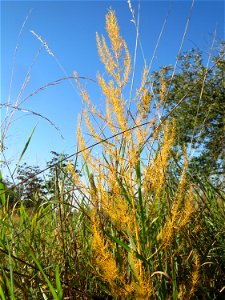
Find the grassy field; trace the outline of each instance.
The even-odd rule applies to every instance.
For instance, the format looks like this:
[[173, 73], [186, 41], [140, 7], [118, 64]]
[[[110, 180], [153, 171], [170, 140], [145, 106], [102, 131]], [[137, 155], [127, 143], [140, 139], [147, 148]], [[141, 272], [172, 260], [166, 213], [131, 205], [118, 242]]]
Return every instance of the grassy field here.
[[[97, 75], [98, 83], [105, 98], [105, 112], [100, 111], [93, 105], [87, 92], [78, 79], [78, 74], [73, 74], [84, 103], [84, 108], [77, 132], [79, 151], [77, 158], [80, 163], [80, 174], [75, 171], [75, 167], [71, 161], [63, 170], [64, 178], [55, 178], [55, 191], [53, 197], [36, 205], [32, 208], [27, 208], [22, 204], [18, 207], [9, 207], [7, 196], [2, 185], [0, 232], [0, 299], [170, 299], [222, 299], [225, 292], [224, 277], [225, 273], [224, 204], [224, 192], [214, 187], [211, 183], [189, 172], [189, 163], [186, 148], [182, 150], [182, 160], [178, 159], [173, 149], [176, 133], [176, 120], [167, 115], [161, 115], [168, 87], [162, 73], [160, 80], [160, 101], [155, 107], [151, 94], [146, 86], [148, 78], [148, 69], [144, 68], [140, 86], [133, 99], [126, 100], [123, 93], [129, 84], [132, 73], [130, 56], [126, 43], [120, 35], [114, 11], [109, 11], [106, 17], [106, 27], [111, 47], [108, 46], [105, 39], [97, 34], [97, 45], [100, 58], [105, 66], [107, 76]], [[86, 146], [86, 137], [82, 132], [87, 132], [96, 148]], [[65, 181], [70, 177], [70, 188], [68, 191]]]

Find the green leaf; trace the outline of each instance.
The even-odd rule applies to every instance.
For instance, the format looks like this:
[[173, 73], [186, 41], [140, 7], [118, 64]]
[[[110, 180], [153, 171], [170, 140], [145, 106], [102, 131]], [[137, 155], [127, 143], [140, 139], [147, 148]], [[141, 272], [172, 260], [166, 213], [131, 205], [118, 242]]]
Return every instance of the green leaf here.
[[63, 298], [63, 293], [61, 284], [60, 279], [59, 271], [59, 267], [57, 264], [55, 274], [56, 280], [56, 284], [58, 295], [58, 299], [62, 300]]
[[1, 300], [6, 300], [6, 298], [5, 298], [3, 290], [1, 284], [0, 286], [0, 294]]
[[[3, 275], [7, 286], [10, 293], [10, 299], [12, 300], [16, 300], [13, 289], [12, 281], [9, 279], [3, 269]], [[0, 293], [1, 295], [1, 291]], [[4, 296], [4, 294], [2, 295]], [[2, 298], [4, 299], [6, 298]]]
[[114, 242], [122, 247], [129, 252], [133, 251], [138, 259], [139, 259], [148, 264], [150, 263], [143, 257], [144, 256], [140, 254], [136, 251], [135, 251], [125, 243], [121, 241], [121, 240], [116, 237], [109, 234], [108, 232], [104, 231], [105, 234]]
[[105, 232], [106, 234], [111, 240], [119, 245], [129, 252], [131, 251], [131, 249], [127, 244], [123, 242], [119, 239], [117, 237], [113, 236], [106, 232]]
[[32, 137], [37, 126], [37, 124], [33, 129], [27, 141], [23, 150], [17, 163], [16, 164], [15, 168], [12, 174], [13, 176], [16, 171], [20, 163], [20, 162], [22, 159], [30, 143]]
[[0, 196], [1, 204], [4, 206], [6, 202], [5, 193], [5, 186], [3, 182], [2, 176], [2, 172], [0, 170]]
[[142, 228], [142, 235], [143, 241], [144, 243], [146, 239], [145, 226], [145, 212], [143, 204], [142, 194], [141, 181], [141, 170], [140, 159], [137, 164], [135, 166], [136, 173], [138, 184], [138, 208], [140, 211], [141, 220]]
[[21, 223], [22, 223], [26, 222], [24, 221], [27, 220], [27, 214], [23, 204], [22, 202], [19, 209], [20, 213]]
[[32, 252], [30, 252], [31, 256], [43, 276], [50, 290], [54, 300], [60, 300], [63, 298], [59, 298], [55, 290], [47, 276], [44, 271], [39, 262], [36, 258]]

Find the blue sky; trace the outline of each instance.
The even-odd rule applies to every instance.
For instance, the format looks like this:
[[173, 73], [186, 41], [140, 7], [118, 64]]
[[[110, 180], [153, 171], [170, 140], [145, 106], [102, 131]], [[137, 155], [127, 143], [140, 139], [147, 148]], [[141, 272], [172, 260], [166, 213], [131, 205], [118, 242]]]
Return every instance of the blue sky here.
[[[79, 75], [95, 79], [97, 71], [103, 71], [103, 67], [99, 61], [95, 38], [96, 31], [105, 34], [105, 15], [110, 7], [115, 10], [122, 35], [127, 42], [131, 54], [133, 54], [135, 41], [135, 30], [127, 2], [122, 1], [1, 1], [1, 102], [6, 103], [9, 96], [9, 90], [13, 61], [13, 55], [16, 45], [19, 32], [24, 21], [30, 10], [32, 10], [20, 37], [15, 63], [14, 74], [10, 96], [11, 104], [14, 104], [19, 93], [25, 77], [41, 45], [29, 30], [33, 30], [45, 40], [56, 57], [50, 56], [43, 47], [34, 63], [31, 72], [30, 81], [23, 94], [22, 99], [26, 98], [29, 94], [44, 85], [67, 75], [71, 76], [73, 71], [77, 71]], [[64, 139], [62, 139], [57, 131], [48, 122], [41, 118], [24, 112], [16, 112], [8, 131], [4, 142], [7, 149], [5, 152], [6, 158], [15, 164], [33, 128], [37, 125], [34, 135], [24, 158], [26, 162], [43, 167], [48, 160], [50, 151], [63, 152], [70, 154], [76, 151], [76, 127], [78, 114], [81, 110], [81, 100], [73, 82], [65, 81], [58, 85], [50, 87], [31, 97], [22, 104], [21, 108], [34, 111], [50, 119], [55, 125], [59, 127]], [[191, 5], [191, 1], [140, 1], [140, 38], [146, 60], [150, 62], [161, 28], [166, 16], [169, 10], [168, 19], [153, 66], [153, 70], [168, 64], [174, 65]], [[196, 46], [205, 52], [209, 50], [214, 32], [216, 29], [218, 40], [224, 39], [224, 1], [203, 1], [197, 0], [195, 3], [183, 49], [188, 50]], [[85, 86], [92, 91], [95, 105], [102, 105], [102, 98], [97, 94], [95, 83], [84, 81]], [[138, 48], [137, 69], [137, 78], [143, 67], [143, 62], [140, 50]], [[133, 7], [137, 13], [138, 1], [133, 1]], [[2, 109], [2, 121], [5, 116], [5, 110]]]

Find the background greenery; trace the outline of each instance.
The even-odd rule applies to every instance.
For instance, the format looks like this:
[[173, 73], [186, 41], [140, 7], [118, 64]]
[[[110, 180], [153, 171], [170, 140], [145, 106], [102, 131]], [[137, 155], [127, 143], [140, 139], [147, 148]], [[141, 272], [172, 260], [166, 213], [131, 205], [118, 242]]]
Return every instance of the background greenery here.
[[[17, 178], [14, 183], [0, 177], [1, 220], [0, 226], [0, 295], [3, 299], [222, 299], [225, 292], [224, 275], [225, 271], [224, 206], [224, 98], [224, 43], [220, 44], [219, 50], [210, 57], [210, 63], [205, 65], [199, 50], [194, 50], [179, 57], [179, 70], [174, 73], [172, 68], [167, 66], [152, 74], [148, 74], [146, 65], [142, 75], [142, 82], [133, 99], [126, 100], [123, 89], [130, 84], [131, 68], [131, 59], [126, 43], [120, 35], [114, 12], [110, 10], [106, 17], [106, 28], [108, 35], [109, 47], [104, 37], [97, 36], [99, 56], [105, 67], [105, 75], [97, 75], [99, 87], [105, 98], [105, 111], [100, 111], [93, 106], [86, 90], [79, 81], [78, 77], [74, 76], [84, 104], [82, 119], [78, 126], [78, 151], [73, 162], [69, 161], [67, 155], [53, 152], [43, 178], [39, 166], [20, 165], [16, 168]], [[87, 132], [97, 147], [96, 151], [86, 147]], [[26, 153], [32, 133], [22, 152]], [[191, 149], [195, 149], [195, 155], [189, 155]]]

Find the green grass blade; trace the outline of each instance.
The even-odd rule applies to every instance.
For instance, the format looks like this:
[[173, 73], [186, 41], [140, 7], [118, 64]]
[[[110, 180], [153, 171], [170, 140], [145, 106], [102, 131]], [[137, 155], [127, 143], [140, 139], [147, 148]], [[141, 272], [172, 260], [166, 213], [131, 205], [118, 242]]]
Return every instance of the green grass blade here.
[[61, 284], [60, 280], [59, 267], [57, 264], [55, 274], [56, 280], [56, 284], [58, 295], [58, 299], [62, 300], [63, 298], [63, 293]]
[[44, 271], [39, 262], [36, 258], [32, 253], [30, 253], [32, 257], [32, 258], [40, 271], [44, 278], [50, 290], [54, 300], [60, 300], [63, 298], [59, 298], [55, 290], [47, 276]]
[[135, 251], [125, 243], [121, 241], [121, 240], [105, 231], [104, 233], [108, 236], [111, 240], [112, 241], [124, 248], [125, 250], [129, 252], [133, 251], [138, 259], [139, 259], [145, 263], [148, 264], [150, 263], [143, 257], [144, 256], [140, 254], [136, 251]]
[[32, 137], [36, 128], [36, 126], [35, 126], [32, 131], [25, 145], [23, 150], [17, 163], [16, 164], [15, 168], [12, 174], [13, 176], [16, 171], [20, 163], [20, 162], [22, 159], [30, 143]]
[[3, 182], [2, 173], [0, 170], [0, 198], [2, 206], [4, 206], [6, 202], [5, 191], [5, 187]]
[[3, 290], [1, 284], [0, 285], [0, 294], [1, 300], [6, 300]]
[[145, 212], [143, 204], [142, 193], [141, 182], [141, 169], [140, 160], [136, 165], [135, 167], [137, 179], [138, 187], [138, 208], [140, 211], [141, 220], [142, 226], [142, 237], [144, 244], [146, 239], [145, 224]]
[[131, 249], [127, 244], [123, 242], [119, 239], [117, 237], [113, 236], [106, 232], [104, 233], [114, 242], [122, 247], [127, 251], [130, 252], [131, 250]]
[[[9, 279], [6, 275], [4, 271], [3, 270], [3, 275], [7, 286], [10, 294], [10, 299], [12, 300], [16, 300], [14, 293], [12, 283], [11, 285], [11, 280], [9, 280]], [[4, 291], [3, 294], [4, 296]]]

